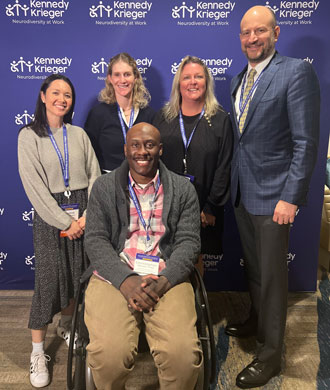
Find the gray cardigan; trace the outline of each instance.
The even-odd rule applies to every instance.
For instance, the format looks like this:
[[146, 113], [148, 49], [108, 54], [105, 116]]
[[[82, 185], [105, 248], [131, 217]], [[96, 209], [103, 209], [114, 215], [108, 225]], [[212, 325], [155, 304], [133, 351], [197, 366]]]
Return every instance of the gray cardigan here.
[[[39, 137], [31, 128], [23, 128], [20, 132], [18, 138], [18, 153], [19, 173], [26, 193], [30, 201], [37, 212], [44, 221], [50, 225], [62, 230], [69, 228], [72, 222], [72, 218], [64, 211], [61, 208], [51, 194], [64, 192], [66, 188], [64, 184], [60, 163], [57, 155], [49, 137]], [[66, 124], [68, 137], [69, 161], [69, 173], [70, 177], [69, 184], [71, 190], [76, 190], [88, 188], [89, 193], [95, 180], [100, 174], [100, 168], [90, 141], [83, 129], [77, 126]], [[57, 129], [51, 128], [57, 144], [63, 157], [64, 154], [63, 137], [63, 127]]]
[[[90, 195], [87, 211], [85, 239], [85, 248], [91, 263], [91, 269], [96, 270], [100, 276], [111, 282], [118, 290], [122, 283], [127, 277], [136, 273], [120, 260], [119, 253], [123, 251], [129, 223], [129, 200], [127, 186], [128, 172], [129, 168], [126, 159], [119, 168], [98, 178], [95, 182]], [[191, 272], [200, 252], [200, 215], [198, 199], [194, 187], [187, 179], [168, 170], [163, 163], [159, 162], [160, 176], [164, 191], [164, 198], [162, 219], [165, 227], [165, 232], [160, 241], [159, 246], [162, 257], [166, 262], [166, 268], [160, 272], [169, 280], [172, 287], [186, 280]]]

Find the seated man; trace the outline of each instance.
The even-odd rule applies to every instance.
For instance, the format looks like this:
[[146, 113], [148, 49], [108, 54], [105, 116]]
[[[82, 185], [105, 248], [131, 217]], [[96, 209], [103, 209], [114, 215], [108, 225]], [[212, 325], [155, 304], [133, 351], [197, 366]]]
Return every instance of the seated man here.
[[145, 323], [145, 334], [158, 371], [160, 389], [194, 390], [202, 360], [202, 355], [195, 327], [196, 319], [194, 292], [188, 279], [200, 252], [200, 213], [198, 200], [194, 188], [186, 178], [170, 172], [159, 160], [162, 150], [159, 131], [148, 123], [139, 123], [128, 130], [125, 151], [126, 159], [119, 168], [98, 178], [93, 186], [88, 205], [85, 241], [85, 246], [94, 274], [91, 278], [85, 295], [85, 320], [89, 332], [88, 361], [98, 390], [124, 389], [127, 376], [134, 366], [141, 323]]

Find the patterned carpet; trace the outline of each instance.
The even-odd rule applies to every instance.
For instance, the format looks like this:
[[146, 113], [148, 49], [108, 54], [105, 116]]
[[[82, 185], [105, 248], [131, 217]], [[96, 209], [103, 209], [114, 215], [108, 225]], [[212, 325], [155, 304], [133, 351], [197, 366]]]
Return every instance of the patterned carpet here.
[[319, 297], [317, 301], [318, 322], [317, 333], [320, 355], [320, 362], [317, 374], [317, 390], [323, 390], [330, 389], [330, 282], [328, 276], [325, 273], [323, 278], [319, 284]]
[[[319, 288], [316, 293], [289, 293], [288, 316], [285, 340], [285, 350], [283, 354], [283, 369], [281, 375], [271, 380], [266, 386], [262, 387], [263, 390], [330, 390], [330, 285], [329, 274], [324, 270], [320, 273]], [[26, 327], [31, 299], [31, 292], [15, 291], [0, 291], [0, 390], [18, 390], [33, 389], [29, 383], [28, 374], [29, 355], [31, 347], [29, 332]], [[210, 293], [209, 297], [215, 333], [217, 349], [217, 383], [211, 386], [211, 390], [237, 390], [235, 383], [236, 376], [253, 358], [255, 343], [253, 338], [242, 340], [230, 338], [224, 333], [224, 327], [228, 321], [241, 321], [246, 317], [249, 303], [247, 293]], [[52, 358], [50, 366], [52, 382], [46, 389], [59, 390], [66, 390], [66, 371], [67, 351], [64, 341], [56, 336], [55, 326], [58, 322], [57, 318], [49, 328], [46, 342], [47, 352]], [[126, 386], [126, 390], [153, 390], [158, 388], [156, 372], [149, 354], [141, 354], [134, 370], [130, 377]]]
[[[330, 389], [330, 287], [329, 274], [324, 271], [319, 282], [319, 289], [317, 293], [289, 293], [288, 316], [285, 340], [285, 349], [283, 353], [282, 366], [282, 374], [272, 379], [269, 383], [258, 389], [267, 390], [323, 390]], [[235, 384], [236, 375], [248, 364], [252, 361], [255, 348], [255, 341], [254, 337], [244, 340], [240, 340], [227, 336], [224, 332], [224, 327], [228, 320], [236, 322], [245, 318], [248, 305], [248, 294], [228, 293], [210, 294], [210, 304], [212, 308], [215, 325], [217, 352], [217, 383], [211, 386], [211, 390], [229, 390], [238, 389]], [[226, 313], [224, 317], [220, 313]]]

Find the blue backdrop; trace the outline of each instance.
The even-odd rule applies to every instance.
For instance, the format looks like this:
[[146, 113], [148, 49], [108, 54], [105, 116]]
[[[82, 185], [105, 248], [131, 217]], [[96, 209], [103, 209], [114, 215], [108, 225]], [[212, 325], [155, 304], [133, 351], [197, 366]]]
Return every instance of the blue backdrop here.
[[[239, 34], [239, 25], [241, 17], [248, 8], [256, 4], [267, 5], [275, 11], [281, 31], [277, 48], [281, 54], [301, 58], [312, 63], [320, 79], [322, 98], [321, 131], [319, 156], [311, 184], [308, 207], [300, 210], [293, 227], [288, 258], [290, 290], [315, 290], [321, 211], [325, 173], [325, 163], [330, 117], [327, 105], [329, 101], [329, 61], [328, 38], [330, 34], [328, 19], [330, 5], [327, 0], [312, 1], [250, 0], [240, 1], [154, 0], [136, 1], [97, 0], [69, 1], [6, 0], [2, 2], [0, 10], [1, 56], [0, 68], [2, 91], [1, 115], [2, 121], [0, 180], [1, 184], [0, 211], [0, 289], [28, 289], [33, 287], [34, 269], [34, 255], [32, 241], [33, 208], [25, 196], [17, 171], [17, 136], [19, 128], [31, 120], [38, 92], [43, 79], [52, 73], [57, 72], [67, 75], [75, 85], [77, 96], [74, 123], [83, 127], [89, 109], [97, 103], [97, 95], [103, 87], [107, 63], [112, 56], [122, 51], [127, 51], [136, 59], [141, 73], [152, 96], [151, 106], [158, 110], [169, 97], [172, 79], [182, 58], [188, 54], [203, 58], [215, 78], [217, 97], [226, 110], [230, 110], [229, 86], [231, 78], [244, 67], [246, 60], [240, 49]], [[204, 254], [206, 284], [209, 290], [240, 290], [245, 288], [242, 256], [232, 208], [229, 204], [225, 211], [224, 254]]]

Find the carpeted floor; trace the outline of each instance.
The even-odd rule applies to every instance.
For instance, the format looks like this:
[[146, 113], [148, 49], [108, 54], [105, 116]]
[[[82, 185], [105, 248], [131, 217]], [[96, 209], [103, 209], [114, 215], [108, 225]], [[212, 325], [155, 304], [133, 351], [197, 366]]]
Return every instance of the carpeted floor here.
[[[282, 373], [261, 389], [266, 390], [325, 390], [330, 389], [330, 288], [329, 273], [323, 268], [320, 273], [319, 288], [316, 293], [289, 293], [288, 315]], [[32, 389], [28, 376], [29, 356], [31, 348], [30, 335], [26, 327], [32, 293], [24, 291], [0, 291], [0, 390], [16, 390]], [[254, 338], [242, 340], [230, 338], [224, 332], [224, 327], [227, 321], [240, 321], [245, 318], [248, 308], [248, 297], [246, 293], [233, 293], [210, 293], [209, 298], [214, 324], [217, 348], [217, 383], [212, 386], [210, 390], [236, 390], [235, 381], [236, 375], [252, 360], [255, 344]], [[54, 390], [66, 390], [66, 372], [67, 350], [64, 341], [57, 337], [55, 329], [58, 320], [57, 317], [49, 329], [46, 342], [47, 352], [52, 358], [50, 366], [52, 381], [47, 388]], [[157, 374], [151, 359], [145, 354], [141, 354], [126, 386], [126, 390], [150, 390], [157, 389]]]
[[[285, 351], [283, 352], [282, 373], [260, 389], [267, 390], [323, 390], [330, 389], [330, 285], [329, 274], [324, 268], [320, 270], [319, 286], [317, 293], [289, 293], [288, 315], [285, 339]], [[227, 390], [238, 389], [235, 385], [235, 379], [240, 370], [252, 361], [255, 348], [255, 339], [251, 338], [243, 340], [228, 337], [224, 332], [224, 327], [228, 319], [235, 322], [245, 318], [248, 301], [248, 294], [226, 293], [209, 295], [210, 304], [213, 309], [213, 315], [217, 340], [217, 383], [211, 386], [211, 390]], [[220, 309], [221, 305], [225, 310]], [[222, 313], [226, 313], [225, 318]]]

